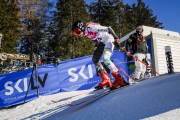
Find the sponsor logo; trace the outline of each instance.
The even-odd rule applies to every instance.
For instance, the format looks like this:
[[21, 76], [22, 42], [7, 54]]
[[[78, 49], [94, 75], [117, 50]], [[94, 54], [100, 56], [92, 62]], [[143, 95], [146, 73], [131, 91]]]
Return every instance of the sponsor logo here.
[[[88, 65], [86, 69], [86, 65], [84, 65], [80, 68], [79, 73], [77, 69], [78, 68], [70, 68], [68, 71], [68, 73], [71, 77], [69, 79], [70, 82], [76, 82], [79, 78], [80, 77], [81, 77], [86, 80], [90, 79], [88, 78], [93, 78], [93, 76], [92, 65]], [[87, 75], [83, 72], [88, 71], [89, 75]]]
[[[26, 92], [28, 89], [28, 85], [31, 84], [31, 90], [37, 89], [41, 86], [38, 85], [35, 85], [37, 81], [31, 76], [30, 81], [30, 83], [28, 83], [28, 78], [23, 78], [18, 80], [14, 83], [11, 81], [7, 81], [4, 86], [7, 91], [6, 90], [5, 95], [11, 95], [16, 91], [20, 92], [18, 93]], [[47, 79], [48, 73], [46, 73], [43, 78], [42, 80], [39, 75], [38, 78], [38, 82], [44, 89], [45, 85]]]

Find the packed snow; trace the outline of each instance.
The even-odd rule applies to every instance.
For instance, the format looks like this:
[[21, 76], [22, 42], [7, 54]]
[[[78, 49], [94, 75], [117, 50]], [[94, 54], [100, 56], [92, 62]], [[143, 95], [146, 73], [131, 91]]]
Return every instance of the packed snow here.
[[80, 91], [66, 92], [56, 94], [47, 96], [41, 96], [35, 100], [21, 105], [6, 109], [0, 109], [0, 120], [21, 120], [19, 119], [28, 120], [34, 119], [53, 120], [121, 120], [135, 120], [139, 119], [150, 120], [163, 120], [167, 119], [172, 120], [176, 120], [180, 119], [180, 73], [175, 73], [177, 74], [172, 74], [160, 76], [144, 80], [134, 85], [128, 86], [111, 93], [99, 99], [90, 102], [75, 106], [70, 107], [66, 105], [69, 103], [75, 103], [95, 94], [100, 91], [93, 91], [93, 89]]

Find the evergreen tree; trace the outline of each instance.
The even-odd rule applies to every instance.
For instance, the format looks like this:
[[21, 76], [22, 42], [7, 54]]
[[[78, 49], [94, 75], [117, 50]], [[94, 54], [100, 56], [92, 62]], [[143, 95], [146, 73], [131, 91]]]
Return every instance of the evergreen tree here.
[[36, 1], [31, 1], [23, 3], [19, 2], [19, 6], [21, 9], [20, 13], [21, 15], [21, 20], [23, 32], [21, 35], [20, 39], [19, 39], [21, 43], [21, 47], [20, 52], [23, 53], [27, 54], [32, 55], [32, 52], [43, 53], [46, 51], [45, 47], [47, 39], [46, 32], [47, 25], [49, 21], [49, 18], [46, 16], [50, 14], [49, 13], [47, 14], [49, 7], [51, 7], [51, 4], [48, 2], [44, 2], [43, 0], [40, 0]]
[[134, 15], [137, 15], [137, 22], [136, 20], [137, 24], [136, 22], [137, 26], [138, 24], [151, 26], [154, 27], [162, 28], [162, 23], [158, 22], [157, 21], [157, 16], [154, 16], [152, 10], [148, 8], [150, 7], [146, 6], [144, 2], [141, 1], [143, 0], [138, 0], [137, 6], [134, 5], [132, 6], [134, 11]]
[[[39, 51], [41, 48], [42, 46], [40, 44], [43, 38], [43, 33], [42, 28], [45, 27], [41, 24], [39, 19], [35, 17], [35, 18], [32, 19], [28, 18], [30, 19], [25, 19], [22, 21], [27, 27], [27, 32], [25, 35], [24, 33], [22, 37], [21, 35], [21, 44], [23, 44], [23, 47], [21, 49], [24, 47], [25, 47], [25, 50], [24, 51], [20, 51], [22, 52], [20, 53], [31, 54], [31, 52], [39, 52]], [[33, 50], [38, 50], [38, 51], [35, 51]]]
[[158, 22], [157, 20], [157, 16], [154, 16], [152, 10], [147, 6], [145, 4], [142, 0], [137, 0], [137, 5], [134, 3], [131, 7], [129, 4], [125, 5], [123, 5], [123, 1], [119, 0], [99, 0], [96, 2], [92, 2], [88, 7], [89, 12], [91, 20], [97, 22], [101, 23], [101, 25], [110, 26], [114, 29], [118, 36], [120, 37], [125, 35], [136, 28], [136, 26], [140, 24], [153, 27], [162, 28], [163, 28], [162, 23]]
[[111, 26], [119, 37], [121, 36], [121, 20], [123, 4], [121, 1], [122, 0], [99, 0], [96, 2], [94, 2], [89, 5], [88, 8], [90, 15], [91, 20], [95, 22], [99, 22], [102, 25], [107, 26]]
[[20, 26], [21, 28], [20, 24], [19, 13], [18, 15], [19, 10], [15, 1], [16, 0], [10, 0], [12, 1], [6, 0], [0, 0], [0, 33], [3, 34], [2, 45], [2, 52], [12, 53], [16, 53], [17, 52], [16, 49], [16, 45], [18, 44], [17, 39], [19, 37], [20, 31]]
[[122, 36], [126, 35], [126, 34], [135, 29], [135, 27], [134, 23], [131, 22], [134, 21], [135, 21], [133, 16], [133, 12], [131, 6], [130, 7], [127, 3], [127, 5], [124, 5], [123, 10], [123, 15], [121, 17], [121, 25], [122, 23], [121, 30]]
[[83, 0], [78, 0], [74, 1], [70, 0], [58, 0], [57, 4], [56, 6], [57, 10], [54, 15], [55, 19], [54, 20], [54, 27], [53, 25], [54, 32], [53, 30], [54, 35], [53, 39], [51, 43], [52, 49], [53, 47], [56, 55], [56, 57], [60, 57], [60, 59], [70, 59], [87, 55], [92, 54], [92, 42], [84, 38], [78, 38], [73, 35], [72, 34], [71, 29], [73, 21], [74, 22], [77, 20], [82, 20], [83, 22], [87, 22], [89, 17], [87, 12], [85, 4]]
[[115, 21], [113, 21], [115, 18], [112, 5], [115, 2], [111, 2], [115, 0], [113, 0], [110, 2], [107, 0], [98, 0], [97, 2], [93, 2], [88, 6], [91, 20], [94, 22], [97, 22], [101, 24], [102, 25], [111, 24]]
[[147, 6], [145, 4], [142, 0], [137, 0], [137, 6], [135, 3], [131, 6], [127, 5], [124, 6], [124, 18], [123, 25], [124, 23], [124, 28], [121, 29], [124, 29], [124, 33], [122, 34], [125, 34], [131, 31], [136, 28], [137, 25], [143, 25], [159, 28], [163, 28], [162, 23], [158, 22], [157, 20], [157, 16], [154, 16], [152, 10]]

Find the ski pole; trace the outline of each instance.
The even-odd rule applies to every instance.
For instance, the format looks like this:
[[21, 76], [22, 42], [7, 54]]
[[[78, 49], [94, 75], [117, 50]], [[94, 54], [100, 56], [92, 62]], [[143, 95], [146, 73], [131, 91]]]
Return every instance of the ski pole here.
[[[139, 59], [135, 56], [130, 53], [128, 54], [136, 60], [143, 64], [148, 68], [149, 68], [154, 72], [160, 76], [160, 74], [156, 71], [150, 66], [149, 66], [145, 63]], [[126, 49], [125, 51], [124, 49], [125, 48], [120, 48], [120, 50], [124, 51], [127, 53]]]
[[134, 80], [132, 77], [127, 74], [124, 70], [117, 66], [116, 66], [119, 70], [123, 72], [127, 77]]

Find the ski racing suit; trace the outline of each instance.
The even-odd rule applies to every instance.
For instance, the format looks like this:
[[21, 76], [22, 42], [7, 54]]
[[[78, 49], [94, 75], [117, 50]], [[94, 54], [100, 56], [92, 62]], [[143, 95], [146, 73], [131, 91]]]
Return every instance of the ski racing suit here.
[[[89, 38], [94, 42], [96, 43], [96, 46], [94, 50], [94, 54], [93, 55], [92, 60], [95, 65], [97, 72], [102, 79], [102, 82], [98, 85], [101, 87], [108, 86], [112, 86], [115, 88], [122, 86], [124, 86], [124, 80], [121, 78], [117, 68], [114, 63], [110, 60], [110, 58], [113, 52], [115, 45], [112, 43], [115, 41], [113, 35], [109, 33], [109, 27], [103, 26], [97, 23], [88, 23], [85, 29], [85, 36]], [[103, 61], [108, 68], [109, 68], [112, 75], [115, 79], [115, 82], [112, 84], [110, 83], [111, 81], [108, 76], [104, 68], [101, 63], [99, 61], [102, 56], [103, 60]]]

